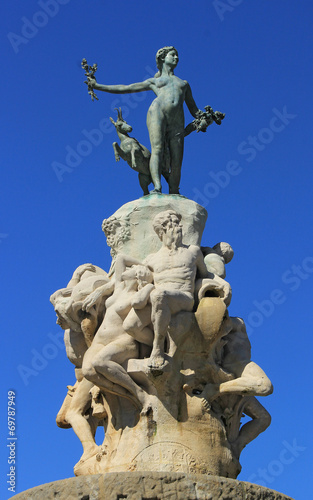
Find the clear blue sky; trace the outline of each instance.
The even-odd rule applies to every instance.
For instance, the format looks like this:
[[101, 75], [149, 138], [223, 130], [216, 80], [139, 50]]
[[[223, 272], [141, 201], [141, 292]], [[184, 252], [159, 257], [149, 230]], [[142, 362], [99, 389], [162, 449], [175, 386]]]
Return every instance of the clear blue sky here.
[[[205, 135], [193, 133], [186, 140], [181, 193], [205, 206], [209, 214], [202, 245], [211, 246], [220, 241], [228, 241], [236, 252], [226, 274], [234, 292], [229, 314], [243, 317], [248, 323], [254, 361], [261, 365], [274, 383], [274, 394], [261, 401], [273, 416], [270, 428], [242, 452], [240, 479], [263, 484], [300, 500], [311, 499], [312, 448], [311, 415], [312, 318], [311, 309], [313, 274], [312, 213], [312, 2], [277, 0], [273, 2], [190, 0], [145, 2], [87, 0], [30, 1], [17, 0], [3, 5], [1, 30], [3, 70], [2, 75], [2, 204], [0, 228], [2, 330], [4, 381], [1, 392], [1, 499], [10, 496], [5, 483], [8, 467], [7, 428], [7, 390], [16, 391], [17, 419], [17, 492], [39, 484], [73, 476], [73, 467], [81, 453], [81, 445], [72, 430], [58, 429], [54, 418], [66, 393], [66, 385], [74, 383], [74, 371], [61, 346], [61, 335], [49, 297], [54, 290], [65, 286], [77, 265], [91, 261], [108, 271], [111, 261], [100, 223], [124, 203], [142, 196], [135, 173], [123, 162], [115, 163], [112, 145], [117, 136], [107, 120], [121, 105], [136, 138], [149, 147], [145, 118], [153, 93], [127, 97], [99, 93], [99, 102], [90, 102], [79, 61], [84, 57], [99, 66], [97, 76], [100, 83], [130, 83], [142, 80], [155, 72], [155, 52], [164, 45], [175, 45], [181, 58], [175, 74], [189, 81], [197, 104], [202, 110], [206, 104], [227, 114], [221, 127], [211, 126]], [[96, 145], [85, 143], [89, 132], [101, 126], [105, 128]]]

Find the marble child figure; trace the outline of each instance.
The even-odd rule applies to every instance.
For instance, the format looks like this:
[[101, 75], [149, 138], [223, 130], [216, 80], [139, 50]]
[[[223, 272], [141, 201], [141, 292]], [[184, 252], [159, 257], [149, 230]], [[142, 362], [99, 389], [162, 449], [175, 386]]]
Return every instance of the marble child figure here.
[[192, 95], [189, 83], [173, 74], [178, 62], [178, 52], [172, 45], [159, 49], [156, 55], [156, 60], [158, 71], [155, 76], [144, 81], [127, 85], [106, 85], [98, 84], [94, 77], [88, 79], [88, 86], [93, 89], [116, 94], [132, 93], [152, 90], [157, 96], [152, 103], [147, 113], [147, 124], [151, 146], [150, 172], [154, 187], [153, 193], [162, 193], [161, 180], [162, 165], [165, 161], [165, 157], [169, 156], [170, 170], [169, 181], [169, 194], [179, 194], [179, 188], [184, 146], [184, 111], [183, 106], [185, 102], [192, 116], [196, 118], [202, 113], [197, 107]]

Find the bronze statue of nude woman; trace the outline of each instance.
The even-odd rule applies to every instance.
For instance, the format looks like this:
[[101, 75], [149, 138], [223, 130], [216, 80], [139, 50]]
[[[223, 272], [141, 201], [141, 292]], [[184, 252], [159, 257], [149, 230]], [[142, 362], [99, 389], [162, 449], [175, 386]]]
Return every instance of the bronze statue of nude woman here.
[[[192, 116], [198, 120], [205, 113], [198, 109], [192, 95], [191, 88], [187, 81], [181, 79], [174, 75], [174, 70], [178, 63], [178, 54], [176, 49], [172, 46], [160, 48], [156, 55], [156, 60], [158, 71], [154, 77], [141, 82], [128, 85], [106, 85], [98, 84], [94, 77], [94, 72], [89, 76], [87, 82], [89, 90], [93, 93], [93, 89], [116, 94], [131, 93], [152, 90], [157, 96], [152, 103], [147, 113], [147, 124], [151, 145], [150, 171], [154, 187], [153, 193], [161, 193], [161, 171], [166, 149], [168, 149], [170, 161], [169, 194], [179, 194], [179, 188], [183, 155], [185, 130], [183, 102], [185, 102]], [[205, 123], [197, 129], [205, 131], [208, 124], [212, 123], [214, 119], [209, 123]]]

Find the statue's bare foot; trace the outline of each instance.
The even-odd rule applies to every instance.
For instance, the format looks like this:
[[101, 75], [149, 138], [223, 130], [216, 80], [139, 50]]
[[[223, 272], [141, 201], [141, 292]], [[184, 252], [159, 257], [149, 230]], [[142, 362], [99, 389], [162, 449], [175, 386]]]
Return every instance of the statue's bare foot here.
[[211, 408], [211, 404], [204, 398], [202, 398], [202, 405], [205, 411], [210, 412]]
[[102, 403], [95, 402], [92, 407], [92, 415], [98, 419], [100, 420], [105, 418], [107, 417], [107, 413]]
[[99, 451], [99, 446], [95, 444], [95, 446], [84, 452], [80, 460], [80, 462], [84, 462], [86, 461], [97, 454]]
[[191, 398], [195, 396], [201, 400], [204, 410], [209, 411], [211, 410], [211, 403], [219, 394], [219, 388], [218, 384], [207, 383], [204, 388], [200, 386], [197, 388], [192, 388], [189, 384], [184, 384], [183, 389]]
[[159, 354], [151, 356], [148, 362], [148, 368], [149, 366], [151, 372], [157, 374], [162, 374], [165, 367], [168, 363], [164, 358], [164, 357]]
[[82, 457], [80, 459], [74, 467], [74, 471], [75, 475], [80, 475], [80, 469], [86, 461], [95, 456], [99, 453], [100, 446], [99, 448], [99, 446], [95, 444], [94, 447], [92, 447], [83, 453]]
[[150, 194], [161, 194], [162, 192], [161, 188], [159, 189], [156, 188], [154, 189], [151, 191], [150, 190]]

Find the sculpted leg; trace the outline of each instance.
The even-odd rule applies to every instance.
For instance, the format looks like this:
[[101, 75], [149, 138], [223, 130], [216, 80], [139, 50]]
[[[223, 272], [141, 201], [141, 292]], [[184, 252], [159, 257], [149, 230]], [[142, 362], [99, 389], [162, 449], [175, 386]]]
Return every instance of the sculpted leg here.
[[164, 364], [164, 344], [168, 326], [171, 320], [171, 310], [169, 306], [169, 302], [165, 291], [160, 291], [154, 290], [151, 294], [152, 313], [151, 313], [153, 328], [154, 326], [154, 338], [152, 351], [150, 359], [149, 366], [154, 369], [161, 368]]
[[153, 341], [153, 332], [148, 326], [151, 322], [151, 306], [147, 306], [143, 309], [137, 310], [132, 308], [125, 319], [123, 323], [123, 327], [126, 332], [139, 342], [152, 347]]
[[116, 343], [112, 343], [104, 347], [99, 351], [86, 353], [84, 360], [83, 369], [85, 377], [104, 390], [126, 397], [132, 401], [136, 406], [145, 407], [146, 401], [146, 397], [145, 393], [132, 379], [120, 363], [123, 363], [129, 359], [138, 357], [138, 348], [133, 340], [132, 343], [123, 341], [120, 337]]
[[151, 155], [150, 162], [149, 166], [153, 184], [154, 184], [154, 190], [151, 192], [157, 192], [161, 193], [162, 189], [161, 184], [161, 163], [163, 159], [164, 143], [164, 137], [165, 133], [164, 126], [164, 118], [157, 105], [153, 103], [148, 112], [147, 119], [147, 125], [149, 132], [150, 141], [151, 145]]
[[154, 369], [160, 369], [164, 363], [164, 345], [165, 339], [171, 320], [172, 315], [176, 314], [181, 311], [192, 311], [193, 305], [193, 298], [190, 293], [178, 292], [175, 290], [160, 290], [156, 289], [151, 292], [150, 298], [152, 306], [152, 310], [151, 317], [154, 330], [154, 338], [152, 351], [149, 366]]
[[267, 411], [255, 397], [250, 397], [245, 405], [244, 410], [245, 414], [252, 418], [252, 420], [243, 425], [236, 440], [232, 445], [236, 455], [239, 456], [243, 448], [258, 436], [261, 432], [265, 431], [271, 422], [271, 416]]
[[95, 370], [115, 384], [119, 385], [126, 389], [131, 394], [138, 399], [142, 406], [144, 406], [145, 400], [145, 393], [133, 380], [126, 371], [120, 364], [129, 359], [138, 357], [138, 350], [136, 346], [134, 346], [128, 349], [125, 345], [119, 344], [116, 345], [112, 344], [103, 349], [101, 353], [94, 359], [93, 364]]
[[57, 425], [61, 428], [70, 428], [71, 426], [66, 418], [67, 413], [71, 405], [74, 391], [76, 390], [78, 384], [77, 380], [74, 386], [67, 386], [68, 390], [67, 394], [58, 413], [56, 417], [56, 421]]
[[117, 162], [120, 161], [121, 154], [122, 152], [117, 142], [113, 142], [113, 147], [115, 158]]
[[138, 175], [140, 185], [143, 191], [144, 196], [149, 194], [149, 190], [148, 187], [151, 182], [151, 177], [147, 175], [140, 173]]
[[97, 453], [98, 449], [94, 439], [94, 434], [88, 421], [84, 418], [84, 414], [90, 405], [91, 403], [91, 396], [89, 391], [92, 389], [93, 385], [90, 381], [84, 379], [78, 383], [77, 387], [74, 393], [70, 407], [66, 414], [66, 419], [72, 427], [82, 444], [83, 448], [83, 454], [80, 460], [84, 460]]
[[179, 187], [181, 175], [181, 169], [183, 158], [184, 142], [184, 138], [183, 133], [177, 133], [175, 137], [171, 139], [169, 144], [170, 148], [171, 167], [171, 171], [169, 177], [169, 194], [179, 194]]
[[[248, 362], [242, 371], [241, 375], [237, 378], [220, 384], [219, 391], [220, 394], [229, 393], [246, 395], [247, 396], [265, 396], [271, 394], [273, 390], [272, 384], [264, 372], [257, 364], [253, 362]], [[229, 372], [233, 371], [230, 366]]]
[[245, 396], [267, 396], [273, 392], [273, 387], [270, 381], [262, 369], [255, 362], [249, 362], [244, 365], [238, 362], [239, 363], [223, 365], [223, 367], [233, 376], [237, 377], [219, 384], [217, 383], [208, 383], [204, 388], [201, 395], [206, 401], [210, 403], [219, 396], [225, 394], [235, 394]]
[[151, 155], [150, 164], [150, 170], [152, 179], [154, 186], [154, 190], [151, 192], [157, 192], [161, 193], [162, 192], [162, 188], [160, 178], [161, 177], [160, 172], [160, 167], [163, 154], [162, 148], [159, 145], [158, 147], [154, 147], [154, 149]]

